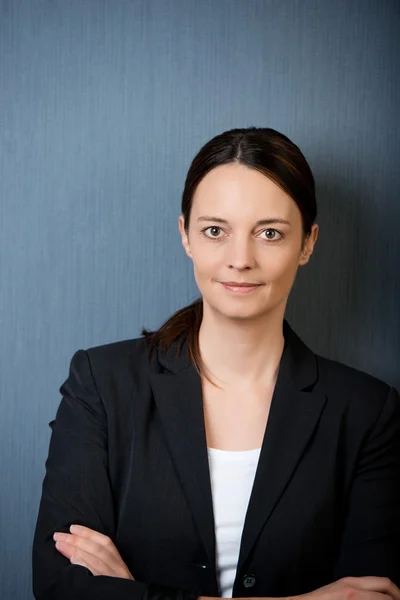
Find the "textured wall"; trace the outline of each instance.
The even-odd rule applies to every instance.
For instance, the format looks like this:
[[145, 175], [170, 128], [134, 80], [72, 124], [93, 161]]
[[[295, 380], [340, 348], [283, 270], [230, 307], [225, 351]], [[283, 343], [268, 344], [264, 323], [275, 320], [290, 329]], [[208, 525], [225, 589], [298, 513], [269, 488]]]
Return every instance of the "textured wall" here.
[[400, 387], [399, 173], [400, 39], [400, 6], [398, 0], [35, 0], [0, 0], [0, 365], [0, 485], [0, 599], [25, 600], [31, 597], [30, 552], [50, 433], [48, 422], [53, 419], [60, 400], [58, 388], [67, 376], [69, 360], [76, 349], [139, 335], [141, 325], [155, 326], [198, 294], [189, 263], [181, 247], [177, 226], [183, 182], [192, 157], [206, 140], [227, 128], [254, 125], [271, 126], [285, 133], [301, 146], [315, 173], [319, 196], [321, 235], [312, 263], [299, 275], [288, 312], [292, 325], [315, 350], [368, 371]]

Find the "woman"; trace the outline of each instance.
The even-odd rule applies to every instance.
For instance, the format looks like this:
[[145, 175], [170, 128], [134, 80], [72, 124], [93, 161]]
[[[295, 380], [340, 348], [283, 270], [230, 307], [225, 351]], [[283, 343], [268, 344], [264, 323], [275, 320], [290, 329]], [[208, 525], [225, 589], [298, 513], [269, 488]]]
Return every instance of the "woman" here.
[[227, 131], [208, 142], [192, 161], [185, 184], [179, 227], [184, 248], [192, 263], [201, 298], [173, 315], [157, 332], [142, 331], [143, 337], [78, 351], [71, 360], [69, 377], [59, 390], [63, 396], [54, 421], [33, 547], [33, 586], [36, 599], [192, 600], [198, 597], [290, 597], [301, 595], [323, 600], [381, 600], [388, 597], [400, 600], [400, 402], [396, 391], [376, 378], [313, 354], [284, 321], [287, 299], [299, 267], [308, 263], [318, 236], [313, 175], [302, 153], [287, 137], [271, 129], [251, 128]]

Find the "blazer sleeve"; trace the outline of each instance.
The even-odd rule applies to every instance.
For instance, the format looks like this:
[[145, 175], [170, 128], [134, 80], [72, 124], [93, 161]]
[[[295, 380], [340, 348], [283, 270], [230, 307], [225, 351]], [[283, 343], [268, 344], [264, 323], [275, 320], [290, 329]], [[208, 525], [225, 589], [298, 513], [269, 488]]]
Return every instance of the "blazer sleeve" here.
[[108, 468], [107, 435], [107, 414], [95, 384], [87, 351], [79, 350], [72, 356], [68, 378], [59, 389], [63, 397], [58, 408], [55, 419], [48, 424], [52, 430], [32, 550], [33, 586], [34, 597], [38, 600], [106, 600], [117, 598], [121, 600], [193, 600], [198, 595], [183, 590], [107, 576], [95, 576], [85, 567], [71, 564], [69, 560], [56, 550], [53, 535], [55, 531], [68, 532], [71, 524], [85, 525], [108, 536], [115, 542], [115, 515]]
[[347, 576], [377, 576], [390, 578], [396, 585], [400, 586], [400, 418], [400, 398], [395, 389], [391, 387], [378, 418], [361, 451], [353, 481], [347, 508], [347, 514], [339, 558], [336, 567], [334, 580]]

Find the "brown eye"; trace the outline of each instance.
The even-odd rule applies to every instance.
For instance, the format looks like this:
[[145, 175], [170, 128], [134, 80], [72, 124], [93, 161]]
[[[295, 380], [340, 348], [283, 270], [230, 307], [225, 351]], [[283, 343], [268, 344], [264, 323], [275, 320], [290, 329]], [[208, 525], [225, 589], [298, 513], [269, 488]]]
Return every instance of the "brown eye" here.
[[[208, 231], [210, 231], [211, 232], [211, 238], [212, 237], [216, 238], [221, 230], [221, 228], [216, 226], [211, 226], [202, 231], [205, 233]], [[206, 235], [208, 237], [210, 237], [210, 236]]]
[[263, 232], [264, 233], [266, 234], [266, 239], [273, 241], [275, 241], [281, 238], [281, 233], [274, 229], [268, 229]]

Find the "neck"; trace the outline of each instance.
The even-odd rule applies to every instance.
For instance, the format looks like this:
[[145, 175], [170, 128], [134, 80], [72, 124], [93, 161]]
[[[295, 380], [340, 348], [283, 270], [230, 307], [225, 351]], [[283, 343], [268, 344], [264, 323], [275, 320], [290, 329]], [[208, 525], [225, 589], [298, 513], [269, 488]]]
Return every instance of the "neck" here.
[[216, 312], [207, 304], [203, 301], [203, 316], [199, 332], [199, 346], [202, 359], [211, 376], [229, 385], [254, 385], [260, 383], [268, 384], [275, 383], [284, 346], [283, 321], [285, 306], [278, 307], [276, 311], [259, 317], [253, 320], [227, 318]]

